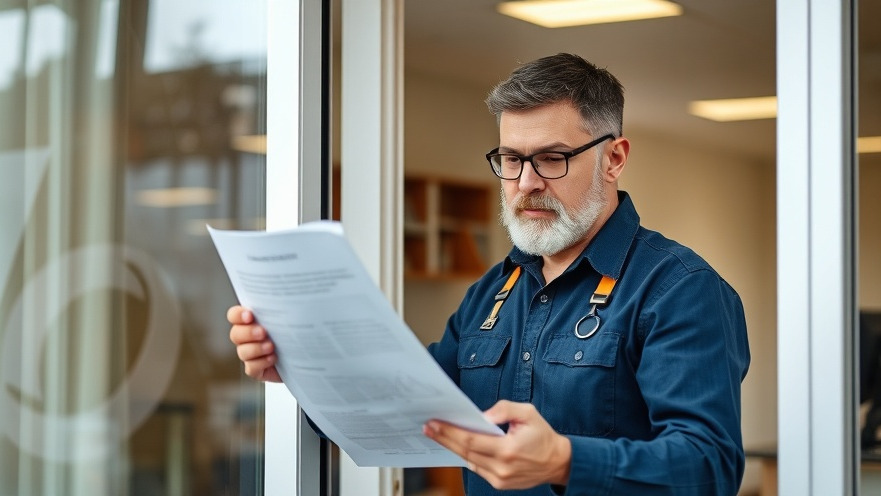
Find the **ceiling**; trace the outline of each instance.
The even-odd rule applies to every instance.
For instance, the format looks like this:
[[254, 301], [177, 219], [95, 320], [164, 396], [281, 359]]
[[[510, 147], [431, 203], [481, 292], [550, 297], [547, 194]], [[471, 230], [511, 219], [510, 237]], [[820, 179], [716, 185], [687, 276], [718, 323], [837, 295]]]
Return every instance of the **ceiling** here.
[[[766, 0], [678, 0], [684, 11], [683, 16], [641, 21], [552, 29], [544, 28], [498, 14], [495, 10], [496, 0], [405, 0], [405, 62], [407, 70], [474, 85], [487, 90], [504, 77], [519, 63], [558, 52], [576, 53], [615, 74], [625, 86], [625, 134], [635, 129], [675, 141], [768, 162], [775, 161], [775, 119], [718, 123], [689, 115], [686, 110], [689, 100], [775, 95], [775, 2]], [[881, 88], [881, 56], [881, 36], [862, 28], [861, 46], [872, 66], [860, 72], [869, 77], [871, 84], [861, 84], [860, 94], [866, 101]], [[867, 0], [861, 3], [862, 19], [877, 19], [869, 11], [878, 9], [881, 0]], [[881, 125], [872, 122], [873, 132], [861, 119], [861, 128], [881, 135]]]

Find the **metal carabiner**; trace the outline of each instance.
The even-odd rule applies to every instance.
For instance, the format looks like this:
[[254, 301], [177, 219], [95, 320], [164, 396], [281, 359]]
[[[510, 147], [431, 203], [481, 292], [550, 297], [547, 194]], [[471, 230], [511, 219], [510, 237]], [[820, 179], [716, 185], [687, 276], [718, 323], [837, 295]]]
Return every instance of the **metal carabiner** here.
[[[600, 318], [596, 313], [596, 309], [597, 305], [594, 304], [588, 314], [581, 318], [576, 324], [574, 329], [574, 333], [577, 338], [581, 339], [585, 339], [589, 338], [595, 334], [598, 330], [601, 322]], [[592, 317], [595, 321], [594, 327], [585, 334], [580, 334], [580, 326], [583, 322]]]

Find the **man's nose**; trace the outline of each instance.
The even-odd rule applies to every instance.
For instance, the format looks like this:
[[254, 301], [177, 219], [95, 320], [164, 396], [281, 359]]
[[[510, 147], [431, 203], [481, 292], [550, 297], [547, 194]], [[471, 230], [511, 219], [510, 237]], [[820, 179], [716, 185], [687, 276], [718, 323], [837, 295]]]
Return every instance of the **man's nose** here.
[[522, 164], [522, 170], [518, 185], [521, 192], [528, 193], [543, 190], [545, 186], [545, 179], [539, 176], [530, 160], [524, 160]]

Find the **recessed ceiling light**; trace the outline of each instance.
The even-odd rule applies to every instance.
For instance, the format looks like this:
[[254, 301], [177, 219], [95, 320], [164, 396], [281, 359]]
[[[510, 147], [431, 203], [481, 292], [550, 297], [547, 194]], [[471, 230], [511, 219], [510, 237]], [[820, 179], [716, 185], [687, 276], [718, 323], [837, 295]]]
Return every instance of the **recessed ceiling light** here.
[[[775, 118], [777, 109], [777, 97], [757, 97], [753, 98], [727, 99], [695, 101], [689, 103], [689, 114], [720, 122]], [[881, 153], [881, 136], [857, 137], [857, 152], [861, 154], [876, 153]]]
[[187, 206], [208, 205], [216, 203], [217, 190], [209, 188], [193, 187], [183, 187], [179, 188], [173, 188], [142, 190], [137, 192], [136, 200], [139, 205], [151, 207], [174, 207]]
[[705, 100], [689, 102], [688, 111], [692, 115], [720, 122], [776, 118], [777, 98], [773, 96], [765, 97]]
[[683, 10], [681, 6], [666, 0], [523, 0], [521, 1], [509, 1], [498, 4], [497, 9], [500, 13], [545, 27], [552, 28], [627, 21], [682, 15]]

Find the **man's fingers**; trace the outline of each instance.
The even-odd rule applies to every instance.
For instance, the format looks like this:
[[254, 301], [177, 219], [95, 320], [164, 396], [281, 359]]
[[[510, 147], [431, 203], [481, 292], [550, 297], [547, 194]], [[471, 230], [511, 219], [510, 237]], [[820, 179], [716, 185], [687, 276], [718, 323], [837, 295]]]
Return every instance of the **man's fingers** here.
[[423, 427], [423, 432], [426, 436], [442, 445], [451, 451], [466, 459], [464, 445], [460, 436], [450, 435], [447, 429], [448, 424], [434, 420], [429, 420]]
[[252, 325], [236, 325], [232, 326], [229, 337], [232, 342], [237, 345], [245, 343], [254, 342], [267, 341], [268, 337], [264, 329], [258, 325], [250, 324]]
[[537, 411], [532, 403], [521, 403], [505, 400], [501, 400], [484, 412], [484, 417], [489, 421], [495, 424], [509, 423], [513, 421], [522, 421], [537, 413]]
[[475, 433], [443, 422], [431, 421], [426, 424], [425, 431], [428, 436], [464, 459], [468, 464], [468, 469], [489, 481], [494, 487], [501, 488], [508, 484], [508, 480], [516, 475], [512, 463], [511, 449], [507, 445], [505, 437]]
[[281, 382], [281, 378], [275, 366], [278, 358], [275, 352], [274, 345], [263, 327], [255, 323], [253, 313], [248, 309], [239, 305], [234, 305], [227, 310], [227, 319], [232, 325], [229, 335], [230, 340], [236, 345], [236, 351], [239, 359], [243, 362], [245, 375], [262, 381]]
[[427, 436], [446, 447], [467, 460], [471, 460], [473, 456], [478, 455], [490, 457], [498, 448], [498, 443], [503, 439], [502, 437], [478, 433], [461, 428], [445, 422], [433, 420], [427, 423], [425, 431]]
[[471, 470], [477, 473], [497, 489], [522, 489], [546, 482], [565, 485], [569, 478], [569, 466], [571, 459], [571, 448], [568, 439], [556, 433], [531, 404], [523, 404], [506, 401], [501, 401], [485, 412], [485, 416], [493, 422], [511, 424], [505, 436], [498, 436], [473, 432], [439, 420], [430, 420], [423, 428], [427, 436], [463, 458]]
[[[278, 375], [274, 368], [273, 368], [276, 362], [276, 355], [270, 355], [256, 359], [245, 361], [244, 364], [244, 371], [247, 376], [260, 380], [278, 381]], [[270, 369], [273, 373], [269, 373]]]
[[229, 308], [227, 312], [227, 318], [228, 322], [234, 325], [241, 324], [250, 324], [254, 322], [252, 312], [248, 309], [239, 305], [236, 305]]
[[[477, 473], [476, 467], [485, 472], [495, 473], [496, 466], [501, 464], [495, 456], [488, 455], [473, 451], [469, 452], [467, 460], [469, 464], [469, 469]], [[471, 468], [472, 465], [476, 468]]]
[[264, 341], [262, 342], [258, 342], [241, 344], [236, 347], [238, 356], [243, 362], [274, 355], [274, 347], [272, 341]]

